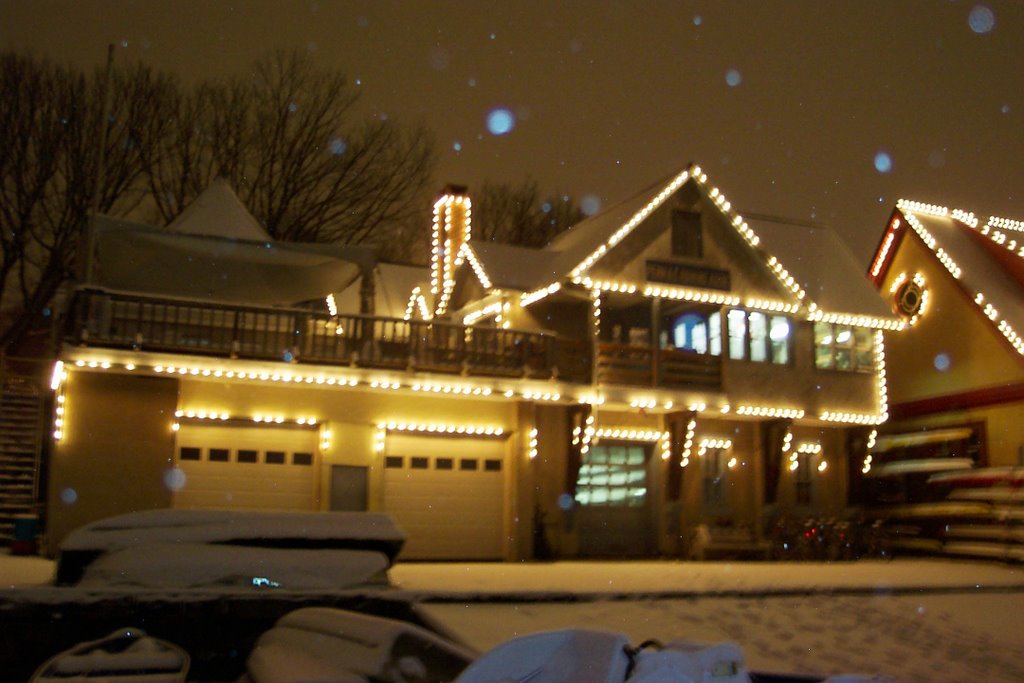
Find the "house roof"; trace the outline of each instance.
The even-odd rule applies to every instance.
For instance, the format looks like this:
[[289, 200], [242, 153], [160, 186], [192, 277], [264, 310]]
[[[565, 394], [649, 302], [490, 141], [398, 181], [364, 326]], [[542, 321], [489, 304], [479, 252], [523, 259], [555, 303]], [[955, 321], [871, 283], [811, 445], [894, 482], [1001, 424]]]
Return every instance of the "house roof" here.
[[863, 269], [837, 234], [827, 227], [802, 225], [773, 218], [744, 219], [738, 215], [717, 188], [711, 188], [699, 166], [691, 165], [681, 171], [664, 177], [632, 196], [577, 224], [558, 236], [542, 250], [487, 243], [470, 243], [470, 247], [495, 287], [531, 291], [568, 279], [580, 279], [650, 214], [687, 184], [694, 185], [737, 231], [791, 295], [788, 305], [794, 310], [802, 307], [817, 315], [823, 312], [855, 318], [865, 325], [896, 326], [901, 324], [863, 275]]
[[[991, 216], [985, 224], [966, 211], [902, 200], [896, 205], [905, 220], [906, 229], [913, 230], [955, 283], [975, 305], [976, 309], [992, 326], [997, 334], [1005, 338], [1020, 354], [1024, 355], [1024, 300], [1024, 223]], [[884, 237], [876, 255], [876, 260], [881, 259], [885, 268], [892, 262]], [[880, 284], [883, 273], [879, 272], [875, 281]], [[886, 236], [893, 229], [891, 221]]]
[[863, 266], [853, 255], [835, 231], [826, 226], [794, 222], [770, 217], [747, 216], [747, 220], [768, 252], [774, 255], [806, 292], [806, 297], [824, 311], [876, 317], [882, 319], [892, 318], [892, 311], [863, 274]]

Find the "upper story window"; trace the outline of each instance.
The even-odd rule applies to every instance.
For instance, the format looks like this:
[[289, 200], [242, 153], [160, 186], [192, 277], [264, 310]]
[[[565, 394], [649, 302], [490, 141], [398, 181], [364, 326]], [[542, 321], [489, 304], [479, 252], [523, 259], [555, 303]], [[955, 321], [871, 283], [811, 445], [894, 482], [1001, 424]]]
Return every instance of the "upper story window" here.
[[815, 364], [817, 368], [846, 371], [873, 372], [875, 367], [872, 330], [831, 323], [817, 322], [814, 328], [815, 350]]
[[672, 328], [672, 343], [675, 348], [692, 351], [702, 354], [721, 355], [722, 349], [722, 340], [721, 317], [720, 313], [714, 312], [707, 316], [696, 313], [685, 313], [674, 320]]
[[680, 210], [673, 210], [672, 215], [672, 255], [676, 257], [691, 258], [703, 258], [703, 238], [700, 213]]
[[786, 316], [765, 314], [761, 312], [732, 309], [727, 315], [729, 358], [736, 360], [749, 360], [757, 362], [769, 362], [775, 364], [788, 364], [791, 356], [790, 350], [792, 334], [792, 323]]

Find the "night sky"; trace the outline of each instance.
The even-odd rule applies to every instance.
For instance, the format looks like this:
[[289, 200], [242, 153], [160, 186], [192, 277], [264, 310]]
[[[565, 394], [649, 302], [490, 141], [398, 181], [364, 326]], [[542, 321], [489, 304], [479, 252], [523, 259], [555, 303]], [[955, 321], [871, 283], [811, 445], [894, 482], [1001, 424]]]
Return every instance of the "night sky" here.
[[[323, 64], [341, 69], [362, 90], [365, 113], [425, 124], [436, 132], [440, 158], [435, 182], [477, 186], [486, 179], [517, 181], [532, 175], [546, 190], [572, 193], [590, 210], [616, 202], [694, 159], [740, 211], [822, 222], [837, 228], [865, 265], [896, 199], [905, 197], [1019, 219], [1024, 218], [1024, 3], [1019, 0], [790, 0], [654, 2], [212, 2], [206, 0], [58, 2], [0, 0], [0, 44], [80, 66], [101, 65], [107, 43], [117, 43], [116, 60], [142, 60], [190, 79], [241, 73], [258, 53], [276, 47], [307, 49]], [[499, 107], [513, 115], [490, 121], [498, 136], [488, 129], [488, 115]]]

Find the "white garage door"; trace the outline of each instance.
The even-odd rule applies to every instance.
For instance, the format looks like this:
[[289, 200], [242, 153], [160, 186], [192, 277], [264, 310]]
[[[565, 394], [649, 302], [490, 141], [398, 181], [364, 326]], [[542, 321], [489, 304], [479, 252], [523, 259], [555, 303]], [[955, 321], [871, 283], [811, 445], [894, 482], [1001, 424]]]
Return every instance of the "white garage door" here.
[[318, 433], [314, 430], [234, 427], [212, 425], [182, 425], [177, 436], [176, 465], [180, 473], [168, 482], [174, 490], [173, 507], [193, 509], [236, 508], [275, 510], [315, 510]]
[[401, 554], [402, 559], [501, 559], [503, 554], [505, 483], [506, 478], [505, 441], [492, 439], [428, 437], [399, 435], [388, 435], [386, 443], [384, 478], [384, 508], [407, 533], [408, 538]]

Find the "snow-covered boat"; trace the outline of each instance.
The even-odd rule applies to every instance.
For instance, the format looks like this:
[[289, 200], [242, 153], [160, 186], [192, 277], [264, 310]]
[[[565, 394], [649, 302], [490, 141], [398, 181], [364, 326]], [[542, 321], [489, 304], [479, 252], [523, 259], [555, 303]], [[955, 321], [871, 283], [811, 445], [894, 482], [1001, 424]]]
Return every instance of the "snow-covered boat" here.
[[143, 631], [133, 628], [122, 628], [101, 639], [80, 644], [55, 656], [39, 667], [30, 679], [30, 683], [66, 683], [82, 681], [101, 681], [105, 683], [183, 683], [186, 679], [191, 659], [183, 649], [171, 643], [148, 636]]

